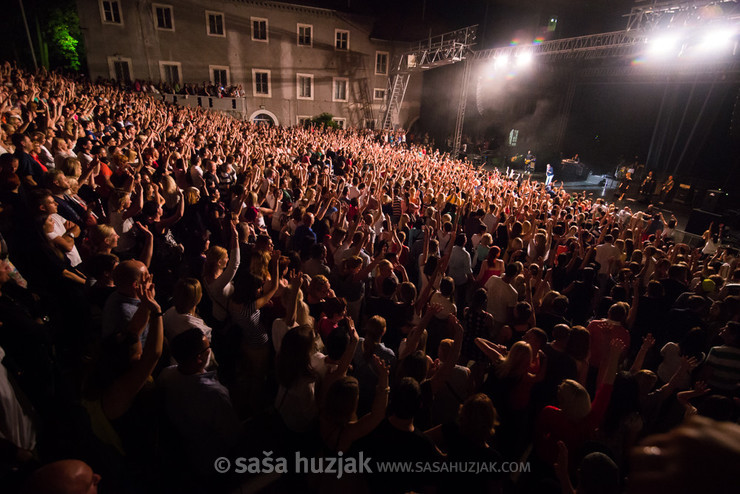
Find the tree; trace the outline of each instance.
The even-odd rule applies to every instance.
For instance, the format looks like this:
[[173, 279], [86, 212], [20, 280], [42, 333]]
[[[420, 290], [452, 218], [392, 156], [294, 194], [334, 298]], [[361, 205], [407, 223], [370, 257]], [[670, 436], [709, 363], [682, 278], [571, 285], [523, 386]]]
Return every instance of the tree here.
[[339, 127], [336, 121], [333, 120], [333, 115], [327, 112], [324, 112], [317, 116], [310, 119], [311, 124], [320, 127], [328, 127], [338, 129]]
[[81, 35], [78, 16], [76, 12], [73, 8], [54, 8], [50, 13], [47, 26], [47, 38], [49, 41], [51, 54], [53, 61], [65, 68], [77, 71], [81, 68], [81, 51], [82, 46], [80, 45]]

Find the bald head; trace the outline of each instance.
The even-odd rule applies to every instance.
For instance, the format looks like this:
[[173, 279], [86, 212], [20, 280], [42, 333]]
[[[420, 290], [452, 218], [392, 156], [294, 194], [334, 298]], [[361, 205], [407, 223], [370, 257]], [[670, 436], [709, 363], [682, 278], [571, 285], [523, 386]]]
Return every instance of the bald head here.
[[136, 286], [148, 272], [147, 268], [142, 262], [135, 260], [128, 260], [120, 263], [113, 271], [113, 279], [118, 291], [123, 294], [136, 299]]
[[92, 468], [82, 461], [76, 460], [62, 460], [45, 465], [34, 472], [26, 483], [23, 493], [30, 494], [94, 494], [98, 492], [98, 487], [101, 477], [93, 472]]

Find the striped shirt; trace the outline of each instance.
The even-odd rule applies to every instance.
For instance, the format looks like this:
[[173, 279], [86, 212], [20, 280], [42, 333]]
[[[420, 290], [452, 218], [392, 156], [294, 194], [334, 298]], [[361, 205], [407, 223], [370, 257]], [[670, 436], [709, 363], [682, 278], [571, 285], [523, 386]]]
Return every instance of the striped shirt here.
[[707, 357], [706, 363], [712, 371], [711, 375], [707, 383], [710, 388], [719, 390], [732, 391], [737, 390], [740, 382], [740, 348], [724, 345], [711, 348]]

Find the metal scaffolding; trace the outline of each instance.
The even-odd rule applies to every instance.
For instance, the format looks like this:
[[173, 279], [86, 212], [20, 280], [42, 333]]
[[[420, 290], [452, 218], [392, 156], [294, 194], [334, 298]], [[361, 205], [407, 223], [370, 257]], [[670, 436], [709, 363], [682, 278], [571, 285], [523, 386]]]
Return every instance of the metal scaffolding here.
[[658, 28], [683, 27], [688, 24], [695, 25], [705, 22], [710, 22], [717, 16], [727, 19], [736, 18], [740, 12], [737, 0], [704, 0], [682, 1], [638, 0], [629, 13], [624, 16], [628, 18], [627, 30], [641, 30], [645, 31]]
[[[672, 1], [645, 0], [635, 7], [628, 16], [628, 24], [626, 30], [554, 40], [530, 45], [514, 45], [473, 52], [467, 59], [464, 81], [465, 87], [460, 90], [466, 94], [470, 78], [470, 66], [475, 62], [479, 63], [502, 57], [513, 59], [523, 54], [547, 61], [635, 58], [643, 54], [649, 38], [656, 30], [673, 26], [705, 26], [709, 24], [734, 27], [740, 32], [740, 6], [738, 0], [698, 0], [682, 2]], [[698, 74], [737, 73], [740, 68], [734, 61], [727, 63], [707, 59], [702, 63], [683, 64], [674, 62], [660, 67], [659, 71], [666, 75], [686, 73]], [[608, 73], [612, 75], [632, 73], [646, 78], [656, 76], [645, 72], [639, 67], [592, 67], [582, 72], [583, 77], [592, 77]], [[461, 98], [455, 127], [453, 155], [457, 155], [460, 149], [465, 111], [466, 98]], [[562, 140], [565, 124], [564, 119], [560, 124], [558, 140]], [[574, 82], [570, 82], [567, 100], [572, 100]]]
[[538, 57], [547, 57], [551, 59], [582, 59], [606, 57], [627, 56], [642, 49], [647, 39], [647, 33], [624, 30], [620, 31], [553, 40], [531, 45], [515, 45], [478, 51], [472, 54], [472, 60], [488, 60], [503, 56], [517, 57], [521, 54], [526, 53]]
[[477, 24], [465, 28], [431, 37], [413, 44], [397, 56], [388, 80], [385, 102], [381, 111], [383, 115], [382, 128], [386, 130], [393, 130], [398, 123], [398, 116], [408, 85], [411, 73], [418, 72], [459, 62], [465, 59], [477, 39]]

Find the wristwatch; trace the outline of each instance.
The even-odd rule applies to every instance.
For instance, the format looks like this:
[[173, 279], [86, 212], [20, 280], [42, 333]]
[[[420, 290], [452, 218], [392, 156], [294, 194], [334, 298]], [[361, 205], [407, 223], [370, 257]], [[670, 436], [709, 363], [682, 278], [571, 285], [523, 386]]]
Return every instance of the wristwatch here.
[[68, 231], [64, 233], [66, 234], [66, 235], [73, 239], [75, 238], [75, 235], [70, 231]]

